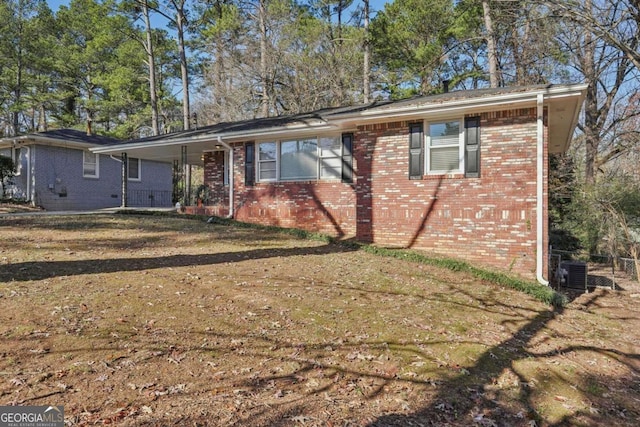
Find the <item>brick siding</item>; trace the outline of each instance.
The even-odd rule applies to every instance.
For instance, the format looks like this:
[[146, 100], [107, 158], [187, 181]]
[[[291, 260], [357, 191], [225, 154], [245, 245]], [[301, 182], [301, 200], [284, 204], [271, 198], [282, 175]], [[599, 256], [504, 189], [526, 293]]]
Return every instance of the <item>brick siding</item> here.
[[[234, 147], [234, 218], [242, 221], [317, 231], [340, 237], [355, 237], [359, 240], [388, 246], [420, 249], [510, 271], [529, 277], [535, 277], [536, 248], [536, 108], [485, 113], [481, 115], [481, 172], [479, 178], [465, 178], [463, 174], [426, 175], [416, 180], [408, 180], [408, 131], [410, 122], [403, 121], [362, 126], [354, 134], [354, 184], [328, 181], [257, 183], [252, 187], [244, 186], [244, 146], [239, 144]], [[205, 158], [205, 180], [211, 189], [212, 199], [203, 212], [222, 216], [228, 214], [228, 188], [222, 185], [222, 153], [206, 153]], [[544, 206], [547, 198], [547, 170], [545, 166]], [[544, 247], [547, 248], [546, 225], [547, 213], [545, 208]], [[547, 166], [546, 150], [544, 157]]]

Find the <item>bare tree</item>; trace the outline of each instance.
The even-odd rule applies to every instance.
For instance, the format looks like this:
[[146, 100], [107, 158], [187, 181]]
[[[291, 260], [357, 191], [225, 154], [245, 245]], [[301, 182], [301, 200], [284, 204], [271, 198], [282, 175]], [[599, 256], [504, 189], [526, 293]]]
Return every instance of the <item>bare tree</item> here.
[[[612, 160], [627, 153], [638, 140], [630, 137], [628, 132], [624, 131], [625, 123], [638, 117], [640, 110], [633, 101], [640, 70], [635, 67], [631, 57], [616, 44], [610, 43], [610, 38], [601, 37], [598, 31], [587, 25], [583, 18], [587, 14], [601, 26], [606, 24], [613, 33], [617, 33], [616, 26], [621, 24], [620, 17], [627, 15], [620, 9], [624, 3], [611, 0], [587, 0], [580, 3], [577, 17], [568, 15], [562, 8], [557, 14], [564, 22], [559, 38], [564, 45], [564, 51], [571, 55], [568, 62], [573, 65], [577, 73], [588, 85], [584, 109], [584, 117], [579, 126], [583, 134], [585, 161], [585, 180], [589, 185], [596, 182], [598, 173]], [[630, 42], [633, 47], [637, 42]], [[607, 2], [609, 7], [604, 7]]]
[[599, 0], [595, 2], [578, 0], [553, 1], [548, 0], [542, 2], [557, 15], [575, 22], [592, 33], [597, 37], [602, 39], [625, 55], [635, 68], [640, 69], [640, 53], [637, 48], [640, 41], [640, 2], [636, 0]]

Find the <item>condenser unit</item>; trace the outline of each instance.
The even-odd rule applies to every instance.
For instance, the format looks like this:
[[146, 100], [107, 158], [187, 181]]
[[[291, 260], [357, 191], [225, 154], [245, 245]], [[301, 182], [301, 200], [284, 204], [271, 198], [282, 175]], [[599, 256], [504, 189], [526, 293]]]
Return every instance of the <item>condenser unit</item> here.
[[560, 263], [560, 268], [562, 272], [562, 280], [561, 285], [573, 289], [577, 289], [587, 291], [588, 275], [588, 268], [586, 262], [572, 261], [564, 261]]

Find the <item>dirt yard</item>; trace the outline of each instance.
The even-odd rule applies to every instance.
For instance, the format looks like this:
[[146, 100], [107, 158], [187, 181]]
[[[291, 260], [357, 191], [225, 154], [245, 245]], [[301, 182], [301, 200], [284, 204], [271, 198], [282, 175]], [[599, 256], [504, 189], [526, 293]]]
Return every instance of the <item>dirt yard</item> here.
[[67, 426], [527, 426], [640, 426], [640, 289], [629, 287], [619, 291], [601, 289], [574, 297], [564, 309], [555, 309], [516, 291], [436, 267], [373, 255], [353, 248], [261, 230], [213, 224], [187, 218], [125, 215], [58, 216], [0, 218], [0, 405], [64, 405]]

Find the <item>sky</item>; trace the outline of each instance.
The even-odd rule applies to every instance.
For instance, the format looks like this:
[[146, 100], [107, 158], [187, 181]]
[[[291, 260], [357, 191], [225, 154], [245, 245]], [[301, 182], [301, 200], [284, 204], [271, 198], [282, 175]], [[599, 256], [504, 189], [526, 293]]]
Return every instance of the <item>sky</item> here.
[[47, 2], [50, 8], [55, 12], [59, 9], [60, 5], [68, 5], [69, 1], [67, 0], [47, 0]]
[[[55, 12], [57, 12], [61, 5], [68, 5], [70, 0], [47, 0], [49, 7]], [[370, 7], [372, 11], [378, 11], [382, 9], [384, 5], [388, 0], [370, 0]]]

